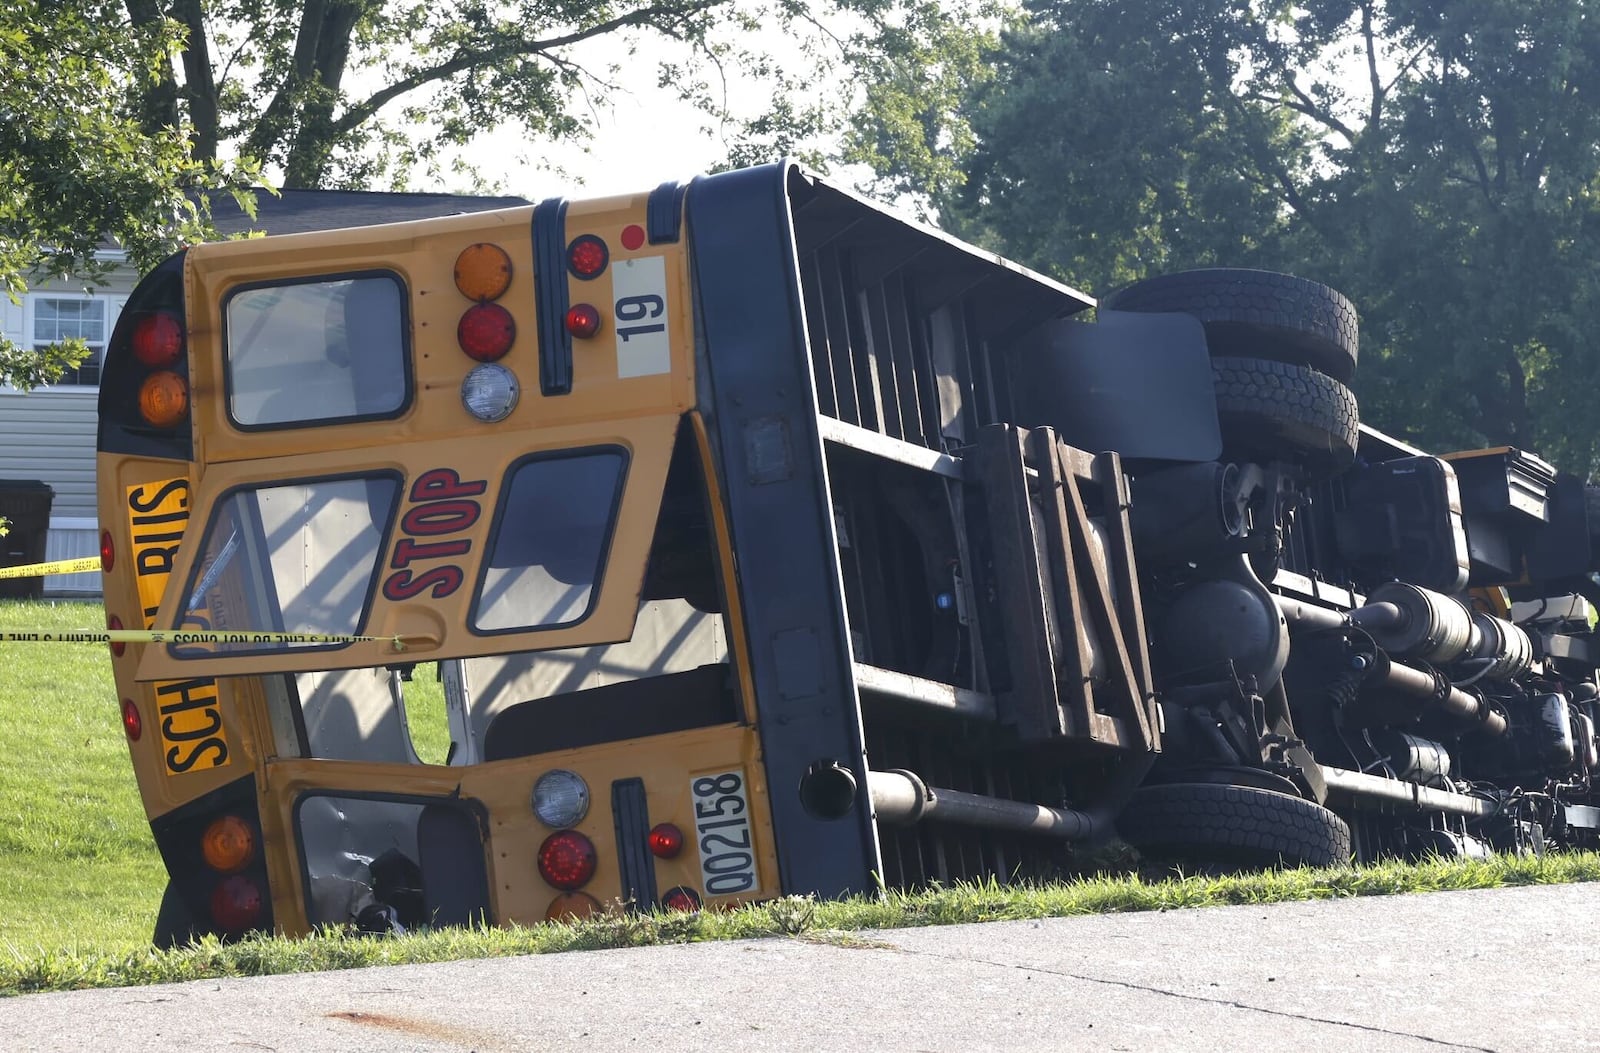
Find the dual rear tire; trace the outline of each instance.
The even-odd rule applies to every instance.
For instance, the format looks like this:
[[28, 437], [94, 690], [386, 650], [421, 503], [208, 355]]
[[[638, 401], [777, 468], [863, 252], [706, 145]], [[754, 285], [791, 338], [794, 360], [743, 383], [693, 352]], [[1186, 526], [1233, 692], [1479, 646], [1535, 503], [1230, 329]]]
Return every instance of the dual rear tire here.
[[1187, 313], [1201, 321], [1212, 357], [1214, 384], [1226, 458], [1298, 461], [1317, 474], [1339, 470], [1353, 461], [1359, 437], [1357, 400], [1346, 385], [1355, 372], [1358, 350], [1358, 320], [1353, 305], [1343, 295], [1325, 285], [1289, 275], [1247, 269], [1215, 268], [1160, 275], [1128, 286], [1102, 301], [1107, 310]]

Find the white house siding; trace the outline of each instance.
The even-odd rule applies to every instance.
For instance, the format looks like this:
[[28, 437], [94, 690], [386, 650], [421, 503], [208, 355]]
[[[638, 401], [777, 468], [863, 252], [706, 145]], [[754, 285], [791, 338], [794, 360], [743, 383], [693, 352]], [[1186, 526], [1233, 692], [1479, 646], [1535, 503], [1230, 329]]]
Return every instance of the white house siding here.
[[[95, 463], [98, 387], [69, 385], [40, 388], [25, 395], [0, 385], [0, 479], [44, 481], [54, 491], [46, 550], [46, 560], [97, 555], [99, 531], [96, 518]], [[90, 295], [107, 300], [107, 336], [135, 279], [131, 271], [120, 267], [98, 288], [86, 291], [82, 285], [59, 281], [35, 283], [21, 304], [13, 304], [0, 295], [0, 330], [6, 338], [24, 347], [34, 342], [33, 309], [36, 296], [76, 297]], [[43, 584], [46, 595], [67, 596], [98, 595], [101, 586], [98, 573], [47, 576]]]

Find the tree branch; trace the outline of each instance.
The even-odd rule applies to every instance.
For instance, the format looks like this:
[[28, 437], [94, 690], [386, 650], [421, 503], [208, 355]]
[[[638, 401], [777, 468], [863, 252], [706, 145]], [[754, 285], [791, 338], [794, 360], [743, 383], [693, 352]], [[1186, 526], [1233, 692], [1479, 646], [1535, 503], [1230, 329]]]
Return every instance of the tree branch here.
[[349, 107], [332, 125], [335, 136], [346, 134], [368, 120], [390, 102], [423, 86], [445, 80], [459, 73], [510, 59], [537, 55], [625, 28], [647, 26], [656, 18], [682, 18], [729, 4], [732, 0], [697, 0], [685, 5], [660, 5], [641, 9], [575, 32], [542, 40], [512, 40], [487, 48], [459, 52], [448, 60], [433, 66], [416, 70]]

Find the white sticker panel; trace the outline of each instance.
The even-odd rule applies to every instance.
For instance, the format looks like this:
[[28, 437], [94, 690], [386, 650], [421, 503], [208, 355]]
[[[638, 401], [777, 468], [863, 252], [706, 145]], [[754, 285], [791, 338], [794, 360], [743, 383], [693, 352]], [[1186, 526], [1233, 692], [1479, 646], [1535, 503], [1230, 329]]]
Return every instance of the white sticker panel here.
[[659, 255], [614, 262], [612, 269], [614, 295], [613, 314], [619, 378], [665, 374], [671, 370], [671, 358], [664, 258]]

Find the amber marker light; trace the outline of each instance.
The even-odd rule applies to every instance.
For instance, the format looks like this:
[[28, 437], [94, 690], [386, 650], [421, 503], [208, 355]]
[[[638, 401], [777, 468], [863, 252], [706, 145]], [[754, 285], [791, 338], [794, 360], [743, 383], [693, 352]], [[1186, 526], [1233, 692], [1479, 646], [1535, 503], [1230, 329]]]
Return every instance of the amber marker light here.
[[600, 905], [595, 898], [586, 893], [574, 891], [562, 893], [554, 898], [547, 909], [545, 917], [549, 921], [583, 919], [600, 911]]
[[256, 850], [255, 835], [249, 824], [237, 816], [225, 815], [209, 824], [202, 836], [201, 843], [202, 855], [207, 865], [220, 873], [232, 873], [241, 870], [253, 860]]
[[155, 428], [171, 428], [183, 421], [187, 415], [189, 406], [189, 394], [185, 381], [174, 372], [163, 370], [152, 374], [144, 380], [139, 392], [139, 410], [146, 422]]
[[456, 261], [454, 271], [455, 284], [460, 292], [469, 299], [485, 302], [497, 299], [508, 289], [512, 275], [512, 266], [509, 256], [500, 246], [489, 243], [475, 243], [462, 251]]

